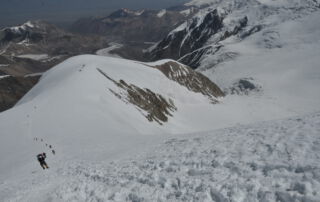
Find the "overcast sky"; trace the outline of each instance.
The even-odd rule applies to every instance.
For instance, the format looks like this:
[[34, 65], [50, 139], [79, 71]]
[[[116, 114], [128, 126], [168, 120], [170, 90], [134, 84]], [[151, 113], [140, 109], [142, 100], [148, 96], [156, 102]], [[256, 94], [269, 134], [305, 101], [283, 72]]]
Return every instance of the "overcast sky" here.
[[52, 22], [69, 22], [81, 17], [102, 15], [107, 14], [116, 9], [121, 8], [141, 9], [142, 8], [164, 8], [180, 4], [188, 0], [0, 0], [0, 26], [12, 25], [21, 23], [30, 19], [45, 19]]

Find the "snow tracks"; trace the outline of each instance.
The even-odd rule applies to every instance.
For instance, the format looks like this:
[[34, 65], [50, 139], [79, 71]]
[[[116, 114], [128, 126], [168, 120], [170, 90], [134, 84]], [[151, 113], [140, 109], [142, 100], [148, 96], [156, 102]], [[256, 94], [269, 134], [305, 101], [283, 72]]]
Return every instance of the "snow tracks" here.
[[132, 201], [136, 202], [149, 201], [209, 201], [224, 202], [257, 201], [261, 202], [276, 201], [284, 202], [301, 201], [316, 202], [320, 201], [320, 112], [308, 116], [279, 121], [264, 122], [247, 126], [239, 126], [181, 138], [171, 139], [160, 145], [153, 151], [146, 155], [124, 162], [118, 162], [90, 165], [86, 163], [74, 163], [68, 167], [57, 169], [51, 180], [44, 180], [48, 183], [56, 183], [48, 192], [44, 201]]

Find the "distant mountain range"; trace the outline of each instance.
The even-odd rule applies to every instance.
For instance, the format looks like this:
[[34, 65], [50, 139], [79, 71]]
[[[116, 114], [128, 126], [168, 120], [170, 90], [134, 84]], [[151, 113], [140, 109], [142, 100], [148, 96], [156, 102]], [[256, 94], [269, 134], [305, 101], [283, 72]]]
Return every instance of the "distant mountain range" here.
[[[51, 24], [41, 21], [30, 21], [20, 26], [4, 28], [5, 29], [0, 30], [0, 75], [2, 75], [0, 79], [0, 109], [1, 111], [13, 106], [36, 82], [38, 79], [40, 74], [46, 71], [55, 65], [61, 62], [67, 58], [75, 55], [87, 53], [94, 53], [98, 50], [107, 46], [107, 42], [103, 37], [93, 36], [83, 36], [65, 31]], [[5, 87], [10, 85], [10, 88]]]
[[105, 36], [114, 41], [131, 42], [156, 42], [165, 36], [169, 32], [187, 19], [194, 15], [199, 10], [195, 7], [180, 6], [167, 9], [159, 10], [137, 10], [121, 9], [116, 11], [105, 17], [95, 18], [87, 18], [81, 19], [75, 22], [72, 27], [72, 30], [84, 34], [97, 34]]

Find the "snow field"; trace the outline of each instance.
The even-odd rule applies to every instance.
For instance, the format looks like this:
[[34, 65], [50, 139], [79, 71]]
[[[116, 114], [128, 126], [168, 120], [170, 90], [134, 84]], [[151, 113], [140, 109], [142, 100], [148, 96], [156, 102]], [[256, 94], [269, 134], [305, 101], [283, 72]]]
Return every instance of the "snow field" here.
[[[212, 131], [205, 134], [192, 134], [167, 140], [148, 152], [140, 154], [127, 160], [115, 161], [108, 163], [103, 162], [90, 164], [84, 161], [58, 162], [59, 167], [44, 172], [40, 171], [35, 172], [32, 177], [28, 176], [19, 183], [9, 181], [0, 184], [0, 189], [7, 191], [4, 200], [9, 201], [30, 201], [34, 200], [47, 201], [238, 201], [279, 201], [283, 202], [302, 201], [318, 202], [320, 197], [320, 113], [314, 113], [309, 115], [297, 117], [285, 120], [279, 120], [239, 126]], [[9, 186], [9, 189], [2, 189]], [[28, 186], [32, 182], [32, 187]]]

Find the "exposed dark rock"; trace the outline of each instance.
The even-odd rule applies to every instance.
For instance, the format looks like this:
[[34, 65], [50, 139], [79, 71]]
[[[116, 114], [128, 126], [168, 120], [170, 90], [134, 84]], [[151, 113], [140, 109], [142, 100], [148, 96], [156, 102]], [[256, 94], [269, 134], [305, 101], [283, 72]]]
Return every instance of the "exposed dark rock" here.
[[241, 79], [237, 80], [239, 81], [234, 82], [231, 88], [227, 90], [227, 93], [233, 94], [244, 95], [248, 95], [252, 93], [256, 93], [261, 91], [262, 89], [262, 87], [258, 84], [257, 84], [253, 78], [245, 78]]
[[[113, 89], [109, 89], [113, 94], [124, 102], [133, 104], [139, 108], [137, 109], [147, 112], [147, 116], [145, 113], [141, 113], [150, 121], [155, 121], [161, 124], [168, 121], [168, 116], [172, 116], [171, 112], [173, 112], [177, 109], [171, 99], [166, 99], [161, 95], [155, 93], [148, 89], [142, 89], [132, 84], [127, 84], [124, 80], [117, 81], [108, 76], [106, 73], [99, 69], [97, 69], [98, 71], [122, 90], [123, 91], [115, 92]], [[170, 61], [161, 65], [153, 66], [147, 66], [149, 67], [157, 69], [160, 71], [169, 79], [176, 82], [185, 87], [190, 91], [197, 93], [200, 93], [205, 96], [214, 104], [218, 102], [217, 98], [225, 95], [224, 94], [219, 87], [202, 74], [191, 69], [191, 68], [173, 61]]]
[[1, 112], [10, 108], [14, 106], [39, 80], [40, 76], [28, 77], [16, 77], [11, 76], [0, 79], [0, 112]]
[[[161, 41], [150, 51], [146, 53], [146, 57], [156, 60], [165, 58], [169, 58], [177, 60], [195, 69], [200, 66], [200, 62], [204, 56], [209, 54], [212, 55], [219, 51], [222, 46], [218, 43], [232, 36], [239, 34], [242, 29], [247, 25], [248, 21], [247, 17], [240, 18], [232, 27], [225, 28], [223, 21], [224, 17], [218, 13], [217, 9], [210, 11], [202, 18], [200, 17], [195, 17], [187, 21], [184, 29], [177, 31], [173, 31], [166, 37]], [[209, 40], [214, 36], [215, 40], [209, 45], [207, 45]]]
[[99, 69], [97, 69], [101, 74], [111, 81], [124, 92], [116, 92], [111, 89], [109, 89], [113, 94], [121, 100], [127, 103], [130, 103], [138, 107], [139, 111], [141, 110], [148, 113], [145, 116], [145, 113], [142, 113], [150, 122], [155, 121], [161, 125], [164, 122], [168, 122], [168, 116], [172, 116], [171, 112], [176, 111], [177, 109], [174, 104], [173, 100], [167, 100], [160, 95], [155, 93], [148, 89], [143, 89], [136, 86], [132, 84], [127, 84], [124, 80], [117, 81], [108, 76], [106, 73]]
[[222, 17], [219, 16], [217, 10], [214, 10], [206, 15], [203, 20], [199, 26], [199, 18], [194, 18], [188, 21], [188, 25], [185, 29], [170, 34], [160, 42], [154, 50], [150, 53], [153, 60], [161, 59], [166, 58], [178, 59], [191, 52], [203, 47], [204, 45], [211, 36], [218, 32], [218, 30], [222, 28]]
[[200, 93], [208, 97], [212, 102], [213, 103], [218, 103], [217, 97], [221, 97], [225, 95], [224, 94], [220, 88], [210, 80], [199, 72], [195, 71], [189, 67], [172, 61], [156, 66], [153, 67], [159, 70], [171, 80], [172, 80], [187, 88], [189, 90], [193, 92]]
[[7, 57], [0, 55], [0, 64], [4, 65], [5, 64], [10, 64], [12, 61], [7, 58]]

